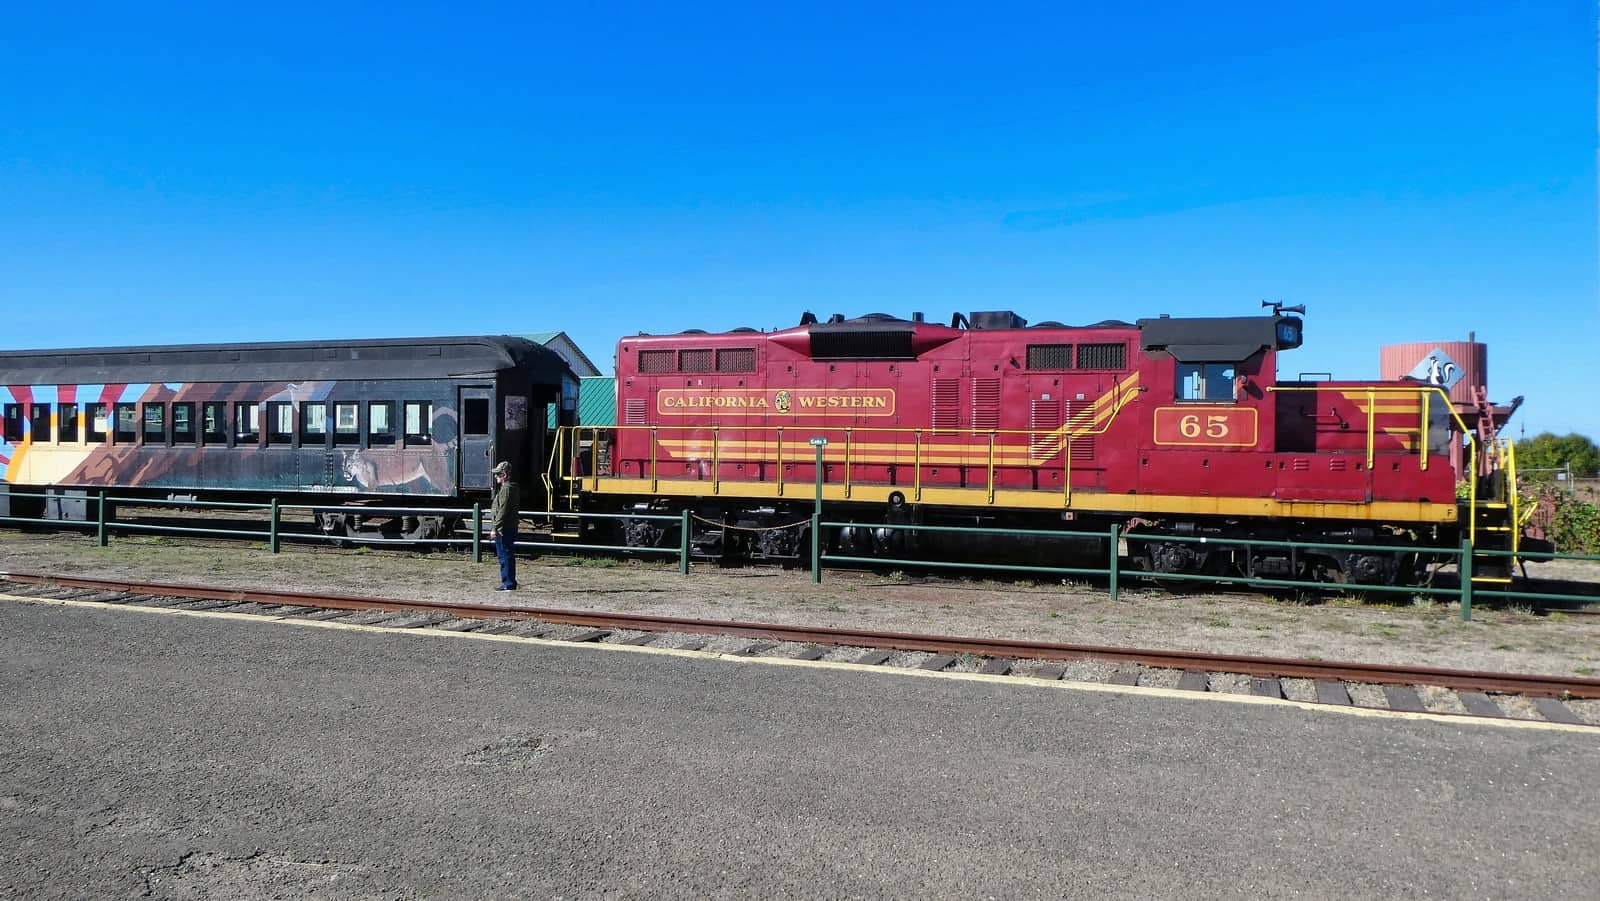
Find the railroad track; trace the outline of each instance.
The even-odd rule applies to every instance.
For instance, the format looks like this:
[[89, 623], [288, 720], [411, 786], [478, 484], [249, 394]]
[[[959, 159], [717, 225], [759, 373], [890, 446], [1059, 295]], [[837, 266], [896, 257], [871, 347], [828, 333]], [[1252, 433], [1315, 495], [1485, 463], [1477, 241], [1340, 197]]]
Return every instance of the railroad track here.
[[956, 670], [1022, 678], [1170, 687], [1197, 692], [1245, 693], [1272, 698], [1452, 716], [1531, 719], [1600, 728], [1600, 703], [1588, 720], [1565, 702], [1600, 700], [1600, 679], [1580, 678], [1050, 643], [551, 609], [138, 582], [22, 573], [0, 573], [0, 594], [49, 599], [324, 620], [401, 629], [428, 627], [450, 631], [516, 635], [579, 643], [606, 643], [716, 651], [742, 657], [780, 656], [800, 660], [830, 660], [935, 671]]

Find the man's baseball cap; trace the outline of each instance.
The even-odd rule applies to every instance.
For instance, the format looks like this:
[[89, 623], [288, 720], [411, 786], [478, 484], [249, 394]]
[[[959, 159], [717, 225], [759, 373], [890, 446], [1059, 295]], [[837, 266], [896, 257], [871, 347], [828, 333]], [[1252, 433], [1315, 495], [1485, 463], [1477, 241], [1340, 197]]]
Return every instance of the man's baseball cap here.
[[510, 467], [509, 462], [504, 462], [504, 461], [495, 465], [491, 471], [495, 474], [505, 474], [509, 473]]

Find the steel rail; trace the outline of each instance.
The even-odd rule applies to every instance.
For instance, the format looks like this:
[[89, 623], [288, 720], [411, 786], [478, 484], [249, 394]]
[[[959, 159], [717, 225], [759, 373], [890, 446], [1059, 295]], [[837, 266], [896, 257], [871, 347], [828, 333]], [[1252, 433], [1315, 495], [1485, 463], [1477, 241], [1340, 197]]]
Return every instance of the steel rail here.
[[153, 596], [354, 610], [441, 612], [469, 618], [536, 620], [569, 625], [654, 632], [678, 632], [771, 639], [781, 641], [1036, 660], [1102, 660], [1171, 669], [1230, 673], [1268, 678], [1298, 678], [1374, 684], [1427, 685], [1456, 690], [1581, 699], [1600, 699], [1600, 679], [1315, 660], [962, 637], [633, 614], [579, 611], [553, 608], [397, 599], [363, 596], [141, 582], [124, 580], [0, 572], [0, 578], [18, 583], [101, 590]]

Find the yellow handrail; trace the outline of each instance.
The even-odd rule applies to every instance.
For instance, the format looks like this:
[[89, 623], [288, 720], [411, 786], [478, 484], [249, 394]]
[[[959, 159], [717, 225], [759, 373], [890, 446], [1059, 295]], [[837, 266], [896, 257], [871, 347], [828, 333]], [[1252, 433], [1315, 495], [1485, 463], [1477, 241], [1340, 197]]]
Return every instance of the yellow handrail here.
[[[1068, 424], [1055, 429], [949, 429], [941, 432], [965, 440], [958, 448], [957, 465], [972, 466], [978, 440], [985, 442], [986, 494], [991, 505], [997, 496], [999, 468], [1010, 465], [999, 460], [999, 449], [1025, 448], [1030, 452], [1042, 441], [1059, 438], [1062, 457], [1063, 505], [1071, 505], [1072, 440], [1106, 433], [1123, 408], [1138, 394], [1137, 388], [1118, 389], [1111, 396], [1111, 405], [1094, 416], [1102, 422], [1094, 428], [1071, 429]], [[913, 496], [920, 501], [923, 493], [923, 468], [927, 463], [922, 428], [904, 428], [818, 425], [817, 431], [844, 431], [843, 447], [836, 452], [830, 447], [825, 455], [842, 454], [844, 465], [844, 497], [851, 497], [854, 480], [854, 457], [859, 449], [856, 433], [913, 436]], [[711, 431], [711, 451], [713, 466], [712, 493], [720, 492], [721, 425], [685, 425], [679, 426], [641, 425], [606, 426], [607, 431], [620, 432], [650, 430], [650, 491], [659, 491], [662, 429], [689, 433]], [[785, 431], [793, 426], [736, 427], [744, 435], [737, 443], [740, 453], [749, 453], [750, 433], [775, 431], [777, 439], [774, 455], [778, 465], [778, 490], [781, 498], [785, 480], [783, 474]], [[566, 442], [566, 430], [592, 429], [596, 434], [595, 461], [586, 486], [591, 490], [598, 489], [598, 427], [568, 426], [558, 428], [557, 446]], [[1027, 436], [1028, 444], [1001, 445], [1000, 436]], [[890, 444], [891, 460], [899, 462], [904, 443]], [[1032, 462], [1037, 466], [1052, 457], [1053, 453]]]
[[915, 434], [914, 467], [914, 500], [920, 502], [922, 496], [921, 479], [922, 429], [916, 429]]
[[1419, 429], [1419, 439], [1421, 443], [1419, 469], [1424, 472], [1428, 469], [1431, 440], [1430, 429], [1430, 406], [1432, 393], [1423, 393], [1421, 397], [1421, 423]]
[[[1477, 478], [1478, 446], [1474, 433], [1466, 424], [1442, 388], [1436, 386], [1394, 387], [1319, 385], [1315, 386], [1267, 386], [1268, 392], [1317, 392], [1330, 391], [1335, 392], [1366, 391], [1369, 400], [1367, 412], [1368, 426], [1367, 457], [1370, 463], [1373, 459], [1375, 439], [1373, 424], [1375, 418], [1374, 407], [1378, 394], [1424, 397], [1436, 394], [1441, 397], [1461, 432], [1468, 440], [1469, 456], [1468, 475], [1470, 520], [1469, 525], [1469, 542], [1476, 544]], [[1425, 448], [1430, 438], [1429, 424], [1425, 418], [1420, 437]]]
[[844, 450], [845, 475], [844, 494], [847, 499], [851, 496], [852, 480], [851, 457], [851, 446], [852, 428], [847, 427], [843, 430], [845, 435]]
[[[987, 482], [987, 497], [988, 503], [993, 504], [995, 495], [995, 435], [991, 432], [988, 439]], [[1032, 439], [1030, 435], [1030, 448]]]

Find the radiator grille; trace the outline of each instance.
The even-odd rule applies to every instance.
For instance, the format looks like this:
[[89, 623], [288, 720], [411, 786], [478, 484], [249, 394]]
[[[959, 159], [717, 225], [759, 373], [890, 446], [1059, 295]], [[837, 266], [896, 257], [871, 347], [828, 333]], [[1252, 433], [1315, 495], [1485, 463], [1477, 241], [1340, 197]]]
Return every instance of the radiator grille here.
[[1124, 369], [1126, 365], [1126, 344], [1120, 343], [1088, 343], [1079, 345], [1077, 353], [1077, 369]]
[[679, 358], [679, 370], [683, 372], [703, 373], [712, 371], [713, 365], [713, 351], [709, 349], [681, 350]]
[[1029, 345], [1027, 349], [1027, 370], [1051, 369], [1066, 370], [1073, 367], [1073, 344], [1050, 344], [1048, 345]]
[[675, 352], [671, 350], [641, 350], [638, 355], [638, 371], [643, 374], [652, 374], [667, 373], [675, 371]]
[[632, 425], [645, 423], [647, 414], [646, 401], [641, 398], [630, 398], [625, 401], [624, 423]]
[[756, 357], [754, 348], [729, 348], [716, 351], [716, 371], [726, 373], [743, 373], [754, 372], [756, 367]]

